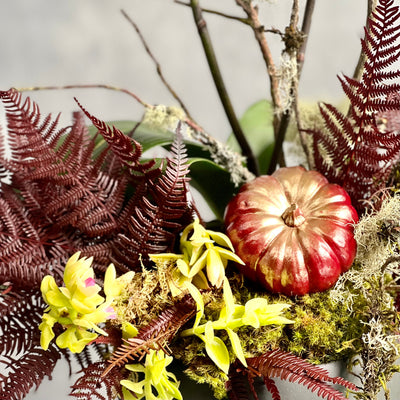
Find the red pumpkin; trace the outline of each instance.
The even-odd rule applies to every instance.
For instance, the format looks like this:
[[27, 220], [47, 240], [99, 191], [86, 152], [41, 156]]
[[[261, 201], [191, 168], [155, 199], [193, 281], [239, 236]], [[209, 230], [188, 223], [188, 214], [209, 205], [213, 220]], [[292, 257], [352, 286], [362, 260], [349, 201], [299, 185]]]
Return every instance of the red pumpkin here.
[[335, 184], [330, 184], [324, 176], [315, 171], [308, 171], [301, 167], [280, 168], [272, 176], [261, 176], [244, 185], [227, 207], [225, 219], [227, 234], [231, 240], [236, 252], [246, 265], [240, 267], [245, 276], [260, 283], [272, 292], [282, 293], [291, 296], [326, 290], [336, 282], [340, 274], [349, 269], [356, 254], [356, 242], [353, 235], [353, 226], [358, 220], [357, 212], [352, 206], [348, 195], [343, 188]]

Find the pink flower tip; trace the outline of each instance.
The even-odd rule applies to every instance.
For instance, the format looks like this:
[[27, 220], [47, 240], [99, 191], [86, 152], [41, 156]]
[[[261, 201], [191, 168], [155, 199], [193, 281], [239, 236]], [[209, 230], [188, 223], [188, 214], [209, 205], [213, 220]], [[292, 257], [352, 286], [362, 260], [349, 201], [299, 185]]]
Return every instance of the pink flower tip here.
[[95, 285], [95, 280], [92, 278], [90, 277], [86, 279], [85, 282], [85, 287], [90, 287]]
[[114, 308], [111, 306], [110, 306], [105, 309], [105, 312], [109, 314], [107, 318], [110, 319], [115, 319], [117, 318]]

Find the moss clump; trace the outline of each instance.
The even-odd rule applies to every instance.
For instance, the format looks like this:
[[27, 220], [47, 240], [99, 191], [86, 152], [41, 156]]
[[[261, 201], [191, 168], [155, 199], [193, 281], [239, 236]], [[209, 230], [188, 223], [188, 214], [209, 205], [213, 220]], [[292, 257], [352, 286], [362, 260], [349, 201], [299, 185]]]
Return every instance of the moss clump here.
[[[316, 363], [324, 363], [353, 356], [360, 348], [362, 334], [365, 329], [363, 314], [366, 306], [361, 299], [356, 308], [357, 312], [350, 313], [345, 304], [337, 304], [331, 299], [330, 292], [318, 293], [296, 298], [291, 298], [281, 295], [270, 294], [256, 289], [251, 282], [244, 282], [239, 274], [230, 272], [230, 282], [233, 294], [237, 303], [244, 304], [252, 298], [257, 297], [266, 298], [269, 303], [284, 303], [292, 304], [284, 316], [295, 321], [293, 325], [266, 326], [255, 329], [248, 326], [239, 328], [237, 332], [246, 357], [256, 357], [268, 351], [278, 348], [288, 351]], [[225, 382], [227, 378], [216, 366], [211, 363], [205, 352], [204, 342], [197, 338], [192, 336], [183, 338], [176, 338], [173, 344], [174, 356], [182, 361], [188, 368], [187, 372], [192, 379], [199, 383], [208, 383], [213, 389], [218, 399], [225, 393]], [[221, 291], [214, 290], [207, 293], [207, 305], [205, 309], [205, 318], [214, 318], [223, 306]], [[218, 336], [226, 343], [230, 343], [225, 331], [218, 331]], [[235, 359], [233, 352], [231, 352], [231, 361]], [[221, 374], [225, 377], [221, 381]]]
[[129, 322], [137, 326], [145, 325], [158, 317], [165, 308], [174, 304], [174, 300], [172, 299], [168, 285], [167, 277], [169, 272], [168, 265], [164, 265], [156, 270], [148, 270], [143, 268], [142, 272], [135, 274], [132, 280], [123, 290], [114, 307], [117, 317], [115, 320], [110, 320], [111, 323], [119, 325], [125, 322]]
[[266, 298], [271, 303], [286, 303], [291, 305], [285, 316], [295, 321], [293, 325], [263, 327], [258, 329], [246, 328], [241, 329], [238, 333], [243, 343], [246, 343], [246, 350], [252, 356], [257, 356], [264, 352], [278, 347], [284, 350], [292, 352], [315, 363], [324, 363], [350, 357], [359, 346], [360, 337], [364, 327], [363, 311], [367, 306], [365, 301], [360, 298], [354, 310], [351, 314], [345, 304], [338, 304], [333, 301], [329, 290], [322, 293], [316, 293], [294, 298], [257, 291], [247, 282], [245, 287], [232, 286], [234, 293], [239, 294], [242, 304], [251, 298], [256, 297]]
[[364, 328], [362, 310], [366, 308], [366, 304], [360, 301], [356, 308], [357, 312], [350, 313], [345, 304], [338, 304], [332, 301], [329, 290], [327, 292], [311, 294], [298, 299], [293, 307], [292, 318], [296, 321], [291, 328], [286, 332], [288, 341], [286, 346], [286, 350], [294, 353], [315, 363], [325, 363], [340, 359], [351, 357], [360, 346], [361, 335]]

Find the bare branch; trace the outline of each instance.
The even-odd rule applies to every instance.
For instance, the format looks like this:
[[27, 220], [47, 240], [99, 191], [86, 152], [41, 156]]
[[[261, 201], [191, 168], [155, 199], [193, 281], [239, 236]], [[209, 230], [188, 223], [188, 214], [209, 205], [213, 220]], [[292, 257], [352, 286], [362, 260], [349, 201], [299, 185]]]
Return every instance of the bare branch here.
[[[301, 74], [305, 59], [306, 48], [311, 27], [312, 17], [315, 5], [315, 0], [307, 0], [302, 25], [303, 41], [297, 55], [298, 75], [298, 82], [300, 82]], [[303, 129], [303, 126], [301, 121], [299, 109], [298, 92], [298, 84], [294, 92], [294, 108], [297, 126], [299, 133], [300, 142], [306, 157], [309, 167], [311, 164], [311, 157], [310, 152], [307, 145], [306, 138], [306, 134]]]
[[[220, 16], [224, 18], [234, 20], [243, 23], [247, 25], [250, 25], [249, 19], [236, 16], [234, 16], [218, 11], [210, 9], [202, 8], [201, 7], [202, 12], [216, 15]], [[186, 6], [191, 7], [191, 4], [180, 0], [174, 0], [175, 3]]]
[[[244, 11], [247, 15], [252, 29], [261, 51], [266, 66], [270, 81], [270, 88], [272, 101], [274, 110], [281, 110], [281, 101], [279, 93], [279, 79], [277, 75], [277, 70], [272, 55], [269, 45], [264, 34], [264, 27], [260, 22], [257, 10], [252, 4], [244, 0], [236, 0], [236, 2]], [[275, 127], [275, 132], [277, 132], [277, 126], [279, 119], [277, 115], [274, 123]]]
[[256, 175], [258, 175], [258, 164], [253, 152], [244, 134], [237, 118], [225, 86], [213, 47], [206, 23], [202, 15], [202, 11], [200, 6], [198, 0], [191, 0], [191, 4], [193, 15], [203, 47], [212, 76], [218, 93], [228, 119], [232, 128], [234, 134], [242, 150], [243, 155], [246, 157], [249, 170]]
[[126, 89], [111, 85], [105, 84], [74, 84], [70, 85], [65, 85], [57, 86], [53, 85], [47, 86], [37, 86], [17, 88], [15, 89], [20, 92], [31, 91], [57, 90], [78, 89], [89, 89], [98, 88], [116, 91], [124, 93], [135, 99], [140, 104], [147, 108], [153, 108], [154, 106], [145, 102], [141, 99], [134, 93]]
[[190, 113], [183, 102], [172, 87], [167, 81], [164, 76], [160, 64], [151, 51], [145, 39], [136, 23], [130, 18], [124, 10], [120, 10], [123, 15], [133, 27], [137, 33], [147, 53], [155, 64], [157, 72], [162, 82], [167, 89], [179, 104], [187, 116], [188, 115], [190, 118]]

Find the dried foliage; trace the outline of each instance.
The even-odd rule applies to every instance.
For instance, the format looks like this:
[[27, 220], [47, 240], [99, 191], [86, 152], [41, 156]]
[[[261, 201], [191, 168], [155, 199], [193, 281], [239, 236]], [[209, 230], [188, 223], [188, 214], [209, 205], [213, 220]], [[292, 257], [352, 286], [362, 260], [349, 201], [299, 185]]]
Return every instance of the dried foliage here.
[[229, 398], [235, 400], [247, 399], [251, 397], [245, 397], [244, 386], [240, 381], [242, 379], [241, 374], [247, 376], [250, 391], [253, 395], [254, 399], [258, 399], [254, 386], [254, 380], [257, 376], [262, 378], [266, 387], [271, 392], [273, 400], [280, 400], [279, 390], [274, 382], [274, 378], [278, 378], [284, 380], [301, 384], [322, 398], [330, 400], [343, 400], [347, 398], [340, 392], [330, 385], [340, 385], [354, 391], [358, 388], [353, 384], [340, 377], [331, 377], [326, 370], [318, 366], [313, 365], [306, 361], [289, 353], [277, 349], [268, 352], [260, 356], [246, 359], [249, 368], [243, 368], [238, 362], [231, 367], [230, 376], [231, 382], [227, 385], [230, 387]]
[[344, 75], [340, 80], [344, 91], [350, 101], [350, 107], [347, 117], [330, 104], [320, 104], [320, 111], [327, 129], [318, 129], [307, 131], [313, 135], [313, 151], [315, 168], [325, 175], [331, 182], [337, 183], [344, 187], [350, 195], [356, 208], [361, 212], [365, 207], [364, 200], [368, 199], [378, 190], [385, 186], [392, 168], [399, 158], [400, 150], [400, 138], [397, 130], [391, 130], [392, 124], [382, 125], [382, 114], [392, 110], [398, 110], [400, 106], [399, 92], [400, 84], [389, 82], [400, 78], [400, 70], [390, 71], [389, 67], [397, 60], [400, 54], [400, 46], [398, 42], [400, 35], [399, 17], [400, 13], [398, 7], [393, 5], [393, 0], [381, 0], [372, 14], [365, 29], [365, 36], [361, 43], [366, 59], [362, 76], [360, 82]]
[[156, 320], [151, 321], [149, 324], [140, 329], [137, 336], [133, 338], [125, 340], [123, 344], [114, 352], [110, 360], [110, 364], [105, 373], [107, 373], [116, 366], [121, 366], [125, 364], [130, 360], [141, 360], [147, 354], [150, 349], [157, 350], [162, 349], [165, 353], [169, 354], [168, 344], [174, 336], [174, 335], [195, 313], [195, 304], [191, 297], [186, 297], [181, 301], [163, 311]]
[[[141, 145], [118, 130], [87, 114], [99, 130], [93, 138], [84, 123], [82, 113], [75, 113], [73, 123], [69, 128], [57, 129], [57, 120], [48, 116], [42, 119], [37, 105], [29, 99], [24, 100], [18, 91], [12, 90], [0, 92], [0, 98], [5, 106], [11, 159], [4, 146], [0, 147], [0, 170], [1, 186], [0, 209], [0, 284], [3, 291], [1, 295], [0, 350], [10, 371], [9, 375], [2, 377], [0, 386], [5, 399], [23, 398], [33, 386], [38, 385], [45, 375], [49, 376], [61, 353], [52, 347], [45, 353], [40, 347], [40, 332], [38, 328], [44, 308], [39, 289], [42, 278], [47, 274], [52, 274], [56, 280], [61, 278], [63, 265], [72, 254], [79, 250], [84, 255], [95, 256], [96, 268], [103, 269], [113, 260], [123, 270], [138, 266], [139, 255], [172, 250], [174, 238], [191, 217], [191, 210], [187, 198], [187, 176], [186, 153], [179, 133], [173, 146], [172, 159], [168, 160], [163, 171], [152, 162], [141, 162]], [[78, 398], [89, 398], [84, 386], [95, 379], [98, 369], [90, 364], [80, 382]], [[99, 153], [95, 151], [98, 135], [102, 135], [107, 144]], [[89, 354], [83, 354], [80, 361], [81, 365], [89, 364]], [[128, 192], [133, 194], [129, 199]]]
[[32, 387], [38, 387], [46, 376], [50, 379], [53, 370], [62, 353], [55, 345], [51, 345], [48, 351], [44, 351], [40, 345], [40, 332], [38, 328], [43, 310], [43, 303], [40, 292], [36, 290], [20, 290], [16, 293], [11, 291], [0, 296], [0, 366], [3, 371], [0, 382], [0, 400], [21, 400], [28, 394]]
[[132, 214], [123, 230], [114, 243], [114, 255], [112, 259], [116, 265], [122, 264], [136, 270], [140, 270], [139, 257], [145, 265], [149, 263], [148, 254], [165, 252], [173, 248], [176, 237], [180, 230], [192, 220], [192, 211], [188, 204], [187, 194], [188, 190], [188, 174], [189, 170], [186, 153], [180, 132], [180, 128], [178, 127], [176, 138], [171, 148], [172, 158], [168, 159], [165, 171], [157, 179], [147, 180], [145, 184], [139, 187], [140, 196], [135, 196], [135, 206]]
[[79, 400], [111, 400], [115, 399], [117, 395], [122, 398], [122, 392], [120, 382], [120, 380], [124, 378], [123, 374], [116, 369], [105, 377], [104, 372], [107, 367], [107, 362], [103, 361], [99, 361], [91, 364], [81, 371], [82, 375], [72, 386], [72, 392], [69, 394]]

